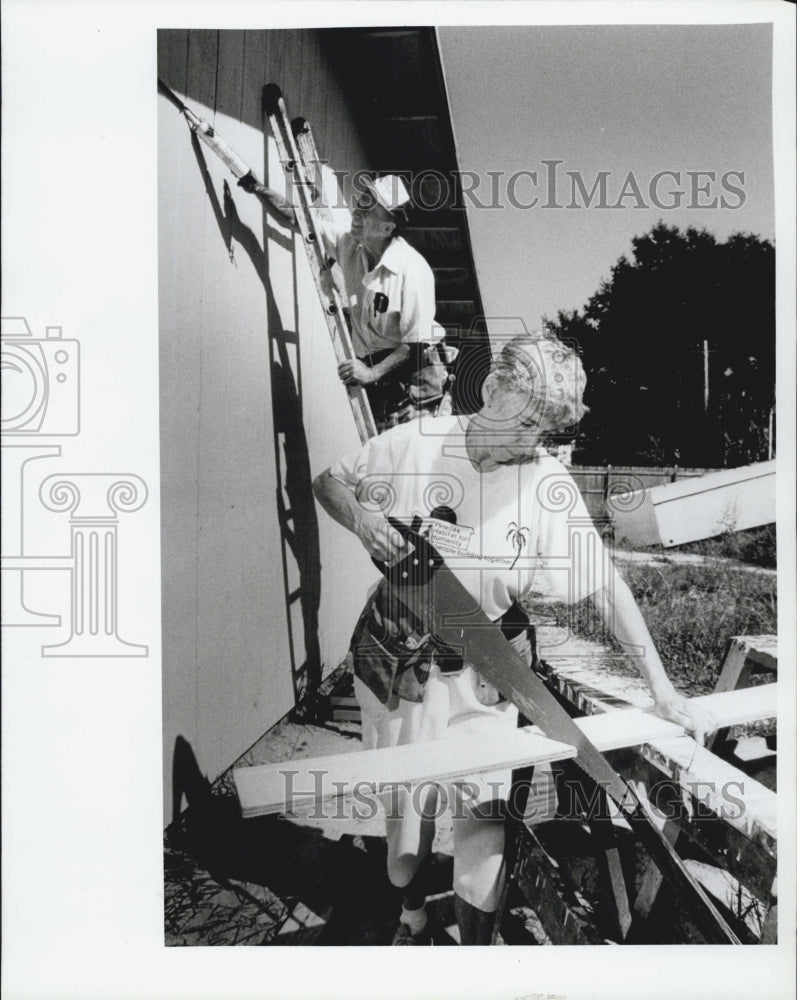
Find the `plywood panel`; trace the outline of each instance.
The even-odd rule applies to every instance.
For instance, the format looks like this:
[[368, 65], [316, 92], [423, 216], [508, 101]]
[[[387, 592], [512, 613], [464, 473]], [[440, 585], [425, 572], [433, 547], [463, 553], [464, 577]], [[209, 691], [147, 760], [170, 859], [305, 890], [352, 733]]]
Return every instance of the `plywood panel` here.
[[[350, 171], [366, 165], [362, 159], [351, 155], [350, 138], [354, 131], [350, 123], [350, 116], [347, 112], [340, 85], [333, 75], [328, 73], [326, 47], [321, 46], [321, 56], [328, 74], [327, 94], [327, 100], [323, 122], [319, 123], [316, 140], [321, 157], [327, 160], [331, 169], [338, 174], [344, 197], [350, 199], [352, 193]], [[312, 123], [315, 131], [317, 125]]]
[[284, 58], [282, 84], [282, 89], [289, 115], [293, 117], [301, 113], [298, 107], [300, 96], [302, 54], [305, 32], [297, 29], [289, 29], [280, 33], [284, 35]]
[[328, 88], [324, 79], [325, 67], [321, 60], [320, 44], [317, 31], [308, 31], [303, 36], [302, 45], [301, 71], [298, 98], [296, 102], [297, 110], [292, 113], [294, 117], [300, 115], [310, 121], [313, 127], [317, 144], [326, 145], [325, 129]]
[[[212, 750], [203, 746], [198, 727], [200, 673], [197, 666], [198, 572], [196, 555], [199, 535], [201, 368], [200, 334], [203, 320], [202, 293], [205, 232], [203, 179], [198, 166], [199, 142], [170, 104], [162, 104], [163, 115], [173, 122], [172, 141], [161, 147], [160, 177], [174, 211], [161, 230], [164, 237], [160, 249], [161, 296], [162, 394], [161, 423], [162, 453], [163, 585], [164, 715], [165, 733], [164, 766], [167, 785], [171, 777], [171, 761], [176, 738], [181, 735], [193, 750], [203, 771], [212, 768]], [[211, 62], [199, 58], [211, 38], [192, 38], [189, 32], [187, 69], [184, 87], [189, 105], [201, 116], [211, 121], [215, 88], [215, 46]], [[167, 786], [165, 797], [168, 810], [170, 795]]]
[[159, 251], [160, 273], [159, 304], [160, 349], [161, 508], [162, 593], [163, 627], [162, 635], [164, 744], [164, 796], [166, 820], [171, 818], [171, 759], [177, 734], [195, 735], [197, 706], [195, 647], [196, 593], [193, 583], [196, 573], [197, 427], [199, 354], [186, 339], [181, 317], [189, 328], [200, 320], [199, 298], [190, 296], [190, 261], [183, 244], [202, 244], [202, 214], [186, 211], [185, 188], [186, 169], [193, 158], [187, 126], [170, 102], [159, 96]]
[[240, 30], [225, 30], [218, 33], [218, 63], [215, 108], [216, 113], [225, 115], [237, 122], [241, 121], [242, 105], [242, 87], [244, 67], [244, 52], [245, 32]]
[[[213, 779], [293, 705], [292, 669], [318, 653], [329, 670], [341, 661], [368, 582], [377, 574], [357, 540], [317, 511], [310, 490], [311, 476], [359, 444], [345, 393], [337, 379], [330, 340], [305, 260], [291, 233], [267, 219], [258, 201], [238, 187], [222, 162], [195, 140], [172, 104], [160, 97], [160, 294], [163, 463], [164, 699], [166, 802], [175, 737], [186, 738], [202, 771]], [[306, 101], [325, 125], [333, 98], [340, 126], [331, 153], [344, 169], [367, 165], [347, 158], [344, 150], [362, 148], [338, 88], [320, 55], [317, 38], [298, 32], [192, 32], [164, 35], [159, 58], [168, 80], [270, 186], [285, 190], [284, 175], [260, 119], [261, 90], [266, 81], [282, 86], [294, 115]], [[284, 560], [277, 504], [279, 494], [287, 509]], [[283, 571], [300, 599], [287, 602]]]
[[[272, 570], [280, 561], [274, 446], [269, 424], [272, 388], [268, 344], [268, 289], [263, 285], [266, 272], [259, 204], [239, 188], [222, 163], [211, 156], [206, 160], [206, 233], [203, 272], [202, 384], [198, 569], [199, 591], [198, 607], [199, 731], [218, 772], [293, 705], [284, 597], [278, 576]], [[238, 33], [220, 38], [220, 59], [238, 64], [240, 70], [217, 73], [215, 128], [244, 157], [259, 147], [256, 134], [241, 122], [244, 35]], [[235, 115], [223, 113], [221, 107], [235, 109]]]
[[287, 36], [287, 32], [279, 30], [266, 32], [266, 56], [264, 84], [272, 83], [276, 85], [284, 90], [285, 67]]
[[[244, 35], [242, 98], [242, 121], [251, 127], [256, 128], [261, 135], [261, 148], [265, 140], [262, 136], [262, 122], [261, 107], [262, 89], [267, 79], [266, 67], [267, 45], [267, 32], [247, 30]], [[262, 180], [262, 169], [258, 176]]]
[[[209, 30], [190, 30], [188, 37], [188, 61], [187, 88], [190, 100], [185, 103], [197, 102], [212, 112], [214, 108], [218, 45], [218, 32]], [[213, 120], [211, 115], [207, 119]]]
[[[227, 734], [243, 673], [239, 646], [232, 633], [243, 599], [235, 584], [237, 509], [243, 508], [236, 462], [247, 442], [236, 438], [235, 408], [242, 386], [234, 385], [240, 342], [239, 330], [231, 313], [232, 302], [244, 303], [240, 288], [233, 288], [230, 270], [234, 265], [231, 218], [225, 206], [224, 185], [229, 185], [229, 175], [224, 165], [212, 153], [203, 149], [206, 196], [204, 205], [205, 237], [202, 271], [203, 314], [201, 331], [199, 491], [197, 562], [197, 609], [198, 731], [202, 736], [203, 751], [215, 769], [223, 758]], [[214, 115], [214, 127], [234, 149], [235, 137], [230, 134], [229, 121], [224, 115]], [[233, 83], [229, 75], [217, 73], [217, 83]], [[235, 95], [228, 92], [223, 98], [240, 97], [240, 84]], [[221, 91], [214, 91], [214, 106], [218, 105]]]
[[159, 30], [157, 34], [157, 54], [158, 76], [164, 83], [179, 94], [184, 95], [186, 84], [188, 52], [188, 31], [183, 29]]

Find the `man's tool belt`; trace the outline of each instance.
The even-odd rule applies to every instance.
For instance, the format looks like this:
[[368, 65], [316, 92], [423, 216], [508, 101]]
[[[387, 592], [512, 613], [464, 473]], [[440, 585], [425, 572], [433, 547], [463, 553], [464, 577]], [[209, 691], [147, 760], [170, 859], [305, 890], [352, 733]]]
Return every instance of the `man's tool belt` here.
[[[410, 356], [404, 364], [391, 372], [383, 379], [367, 387], [370, 395], [378, 396], [387, 413], [404, 405], [427, 406], [441, 399], [449, 379], [449, 369], [458, 354], [456, 349], [439, 342], [432, 344], [412, 344]], [[377, 365], [393, 351], [385, 350], [371, 354], [362, 359], [370, 368]]]
[[[453, 649], [431, 634], [423, 633], [417, 622], [397, 601], [386, 581], [382, 581], [364, 608], [353, 633], [351, 647], [355, 673], [384, 704], [395, 707], [398, 698], [416, 702], [422, 701], [424, 688], [432, 668], [436, 664], [442, 675], [455, 675], [461, 673], [466, 664], [460, 651]], [[534, 647], [533, 627], [524, 611], [515, 603], [499, 621], [504, 635], [521, 655], [525, 654], [531, 665]], [[480, 679], [476, 694], [479, 701], [487, 706], [505, 700], [495, 687]]]

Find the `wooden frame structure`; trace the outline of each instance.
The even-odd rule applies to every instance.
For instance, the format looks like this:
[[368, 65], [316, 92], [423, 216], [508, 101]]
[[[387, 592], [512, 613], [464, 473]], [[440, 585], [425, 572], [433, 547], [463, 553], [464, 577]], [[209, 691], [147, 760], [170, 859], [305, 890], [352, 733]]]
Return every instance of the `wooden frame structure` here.
[[[734, 762], [684, 736], [647, 742], [637, 747], [620, 769], [638, 792], [650, 801], [664, 786], [670, 793], [669, 802], [660, 802], [662, 832], [674, 845], [679, 838], [707, 860], [688, 862], [697, 879], [726, 909], [746, 923], [749, 939], [773, 944], [777, 934], [777, 793], [740, 769]], [[722, 743], [728, 731], [740, 737], [751, 727], [773, 729], [777, 712], [777, 684], [770, 683], [740, 688], [739, 683], [749, 683], [757, 668], [772, 673], [778, 665], [775, 636], [739, 636], [729, 640], [715, 692], [694, 700], [713, 712], [719, 724], [717, 737]], [[581, 643], [579, 651], [562, 647], [557, 655], [544, 654], [550, 684], [568, 704], [580, 712], [613, 716], [623, 707], [651, 708], [651, 697], [640, 678], [612, 674], [605, 663], [613, 655], [594, 643], [591, 657]], [[661, 876], [652, 864], [646, 872], [633, 909], [642, 918], [649, 916], [661, 885]]]
[[[775, 792], [689, 737], [681, 727], [650, 714], [651, 699], [641, 679], [613, 674], [605, 670], [606, 649], [596, 645], [590, 650], [580, 645], [546, 658], [549, 683], [575, 710], [586, 713], [575, 722], [600, 751], [622, 755], [615, 763], [640, 796], [672, 845], [679, 838], [702, 858], [686, 862], [706, 890], [746, 929], [746, 939], [770, 942], [776, 939], [776, 882], [777, 840]], [[396, 785], [414, 787], [429, 781], [454, 783], [493, 770], [551, 762], [567, 767], [575, 748], [547, 738], [532, 725], [486, 743], [477, 739], [450, 739], [433, 744], [346, 753], [238, 769], [232, 773], [244, 817], [276, 812], [300, 814], [356, 797], [362, 790], [375, 797]], [[552, 943], [599, 943], [607, 938], [594, 924], [594, 912], [541, 842], [530, 820], [512, 822], [511, 863], [500, 933], [509, 944], [525, 938], [512, 904], [525, 904], [536, 913]], [[752, 726], [771, 725], [777, 710], [777, 684], [770, 683], [737, 690], [730, 675], [751, 677], [756, 666], [769, 671], [777, 664], [773, 637], [734, 637], [729, 644], [718, 688], [726, 688], [694, 700], [717, 718], [721, 732], [743, 733]], [[649, 917], [663, 879], [651, 863], [634, 898], [625, 887], [614, 825], [623, 819], [589, 821], [617, 941], [625, 939], [633, 920]], [[544, 629], [539, 644], [545, 649]]]

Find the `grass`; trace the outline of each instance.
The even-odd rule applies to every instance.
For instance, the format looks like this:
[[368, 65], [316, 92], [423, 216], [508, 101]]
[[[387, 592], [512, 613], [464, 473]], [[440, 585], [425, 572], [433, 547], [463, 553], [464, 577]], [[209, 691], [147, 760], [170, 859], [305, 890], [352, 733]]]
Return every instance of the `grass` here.
[[[666, 565], [625, 564], [622, 572], [641, 610], [666, 669], [674, 684], [684, 693], [694, 695], [712, 690], [717, 678], [721, 659], [728, 639], [735, 635], [775, 633], [777, 629], [777, 597], [776, 578], [772, 575], [746, 572], [709, 559], [703, 565]], [[569, 623], [577, 635], [606, 643], [605, 627], [594, 608], [582, 606], [576, 609], [556, 604], [551, 610], [561, 625]]]
[[752, 565], [776, 569], [776, 528], [774, 523], [760, 527], [741, 531], [730, 531], [718, 536], [665, 549], [661, 545], [644, 547], [639, 550], [659, 553], [666, 556], [667, 553], [680, 552], [692, 553], [712, 557], [732, 559]]

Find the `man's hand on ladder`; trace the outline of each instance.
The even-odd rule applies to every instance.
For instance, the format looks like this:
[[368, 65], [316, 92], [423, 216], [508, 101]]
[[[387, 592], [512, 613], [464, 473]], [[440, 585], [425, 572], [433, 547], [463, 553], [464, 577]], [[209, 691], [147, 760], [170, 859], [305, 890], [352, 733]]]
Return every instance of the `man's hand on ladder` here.
[[341, 362], [338, 366], [338, 373], [341, 380], [347, 385], [367, 385], [373, 383], [375, 380], [373, 369], [357, 358]]
[[344, 298], [342, 290], [344, 286], [342, 273], [338, 264], [333, 259], [329, 258], [326, 263], [326, 265], [320, 272], [320, 280], [321, 290], [326, 297], [331, 300], [333, 295], [333, 291], [336, 286], [342, 297]]

